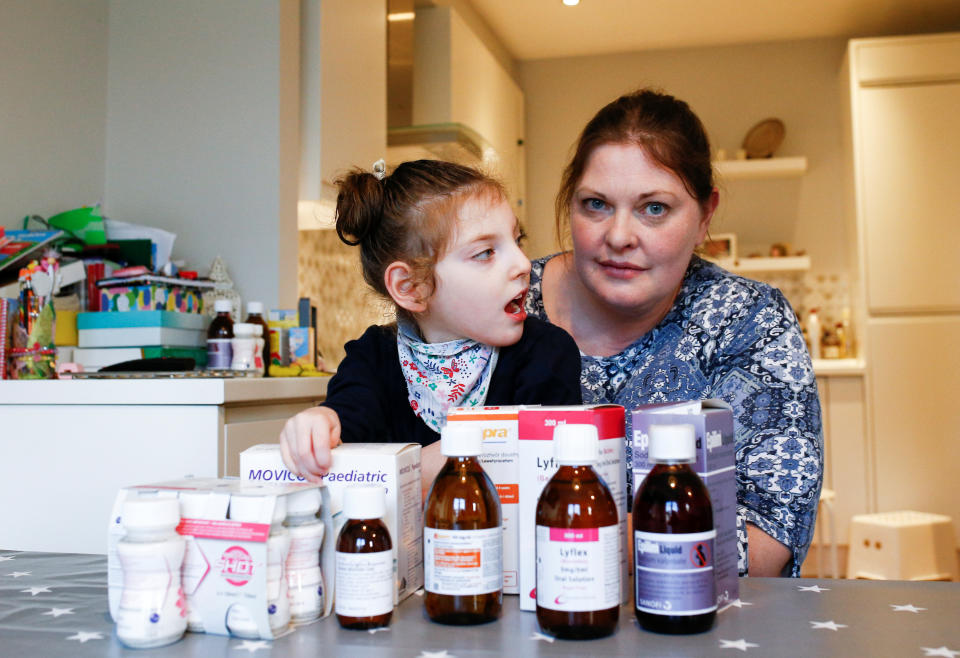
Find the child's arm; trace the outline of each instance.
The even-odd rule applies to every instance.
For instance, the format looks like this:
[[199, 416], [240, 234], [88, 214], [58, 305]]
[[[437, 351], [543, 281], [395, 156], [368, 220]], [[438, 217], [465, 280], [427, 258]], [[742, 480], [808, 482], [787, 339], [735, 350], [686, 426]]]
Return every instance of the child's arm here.
[[306, 410], [289, 419], [282, 430], [279, 440], [283, 461], [291, 472], [313, 482], [319, 482], [322, 476], [326, 474], [331, 464], [331, 449], [340, 444], [341, 425], [338, 414], [328, 407], [318, 406]]

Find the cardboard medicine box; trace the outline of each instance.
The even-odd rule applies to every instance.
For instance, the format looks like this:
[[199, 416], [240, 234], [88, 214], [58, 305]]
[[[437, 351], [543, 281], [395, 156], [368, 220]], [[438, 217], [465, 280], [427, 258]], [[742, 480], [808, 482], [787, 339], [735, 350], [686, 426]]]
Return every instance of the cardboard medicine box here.
[[[343, 491], [349, 486], [379, 484], [386, 488], [386, 514], [384, 519], [394, 547], [395, 573], [397, 582], [395, 604], [409, 596], [423, 585], [423, 535], [420, 448], [418, 444], [378, 443], [345, 443], [332, 450], [332, 465], [323, 482], [330, 499], [329, 507], [333, 524], [330, 544], [333, 545], [346, 519], [342, 512]], [[290, 482], [299, 480], [284, 466], [278, 444], [262, 444], [250, 448], [240, 453], [240, 471], [242, 479], [264, 482]], [[326, 581], [328, 598], [335, 598], [336, 583], [329, 576]]]
[[447, 422], [476, 425], [482, 429], [483, 443], [483, 453], [480, 457], [481, 464], [495, 486], [500, 500], [503, 524], [503, 593], [508, 594], [519, 594], [518, 566], [519, 540], [519, 469], [518, 416], [521, 406], [468, 407], [452, 408], [447, 412]]
[[648, 461], [649, 426], [661, 424], [692, 424], [696, 432], [697, 458], [692, 468], [704, 482], [710, 495], [716, 533], [714, 563], [718, 610], [723, 609], [739, 599], [738, 556], [736, 525], [736, 500], [735, 443], [732, 408], [722, 400], [708, 399], [700, 401], [652, 404], [640, 406], [632, 412], [634, 486], [638, 488], [654, 465]]
[[591, 424], [597, 427], [600, 446], [600, 460], [595, 468], [608, 486], [618, 508], [620, 532], [621, 603], [626, 603], [629, 597], [630, 583], [627, 569], [626, 502], [625, 421], [624, 408], [617, 405], [583, 405], [579, 406], [540, 406], [520, 407], [518, 414], [519, 477], [519, 545], [525, 548], [520, 553], [519, 566], [520, 610], [534, 611], [536, 607], [536, 506], [542, 490], [559, 468], [553, 454], [553, 429], [560, 424]]
[[[116, 547], [126, 534], [122, 520], [123, 503], [129, 499], [139, 497], [163, 497], [202, 496], [200, 518], [182, 518], [176, 531], [189, 539], [182, 571], [182, 586], [187, 599], [190, 617], [201, 619], [204, 632], [228, 636], [227, 620], [232, 606], [242, 606], [245, 619], [255, 623], [260, 639], [272, 639], [285, 632], [273, 635], [268, 618], [267, 547], [273, 510], [279, 497], [317, 486], [309, 483], [281, 485], [246, 482], [237, 479], [189, 478], [181, 480], [129, 487], [119, 490], [114, 503], [108, 529], [108, 603], [111, 616], [116, 620], [124, 579]], [[328, 539], [332, 526], [329, 495], [322, 486], [321, 518], [325, 527], [325, 537], [321, 550], [320, 567], [324, 578], [329, 580], [334, 572], [334, 543]], [[237, 496], [261, 498], [259, 517], [254, 523], [228, 519], [231, 500]], [[332, 611], [333, 598], [325, 594], [323, 617]]]

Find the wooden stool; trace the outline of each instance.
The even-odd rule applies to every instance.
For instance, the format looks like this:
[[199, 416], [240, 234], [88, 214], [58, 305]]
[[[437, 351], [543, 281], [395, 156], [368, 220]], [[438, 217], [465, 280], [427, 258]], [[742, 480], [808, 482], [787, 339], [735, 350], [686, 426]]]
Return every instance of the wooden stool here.
[[848, 578], [904, 580], [955, 580], [957, 576], [957, 562], [953, 524], [949, 516], [912, 511], [896, 511], [854, 516], [851, 521], [847, 573]]

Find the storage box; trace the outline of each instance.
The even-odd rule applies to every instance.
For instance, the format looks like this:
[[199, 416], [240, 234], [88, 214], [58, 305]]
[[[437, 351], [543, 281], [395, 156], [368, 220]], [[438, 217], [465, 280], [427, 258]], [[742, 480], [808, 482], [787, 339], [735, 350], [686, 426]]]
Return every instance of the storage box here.
[[131, 360], [164, 357], [193, 358], [197, 369], [205, 367], [207, 360], [207, 349], [201, 348], [158, 346], [137, 347], [74, 348], [70, 359], [83, 367], [84, 371], [93, 372], [105, 367]]
[[559, 467], [553, 456], [553, 429], [560, 424], [591, 424], [597, 427], [600, 442], [600, 460], [595, 468], [607, 485], [616, 503], [620, 519], [620, 533], [621, 603], [628, 602], [630, 583], [627, 568], [626, 504], [625, 419], [623, 407], [615, 405], [581, 406], [521, 407], [518, 414], [519, 478], [519, 546], [523, 547], [519, 556], [520, 610], [536, 610], [536, 568], [535, 557], [536, 535], [536, 506], [543, 488]]
[[194, 313], [185, 313], [155, 310], [150, 311], [108, 312], [86, 312], [77, 314], [78, 346], [82, 348], [99, 347], [138, 347], [146, 345], [160, 345], [176, 347], [206, 347], [206, 330], [209, 320], [206, 316]]
[[[111, 616], [116, 619], [123, 587], [123, 572], [118, 558], [117, 545], [126, 533], [122, 521], [123, 502], [133, 497], [177, 497], [186, 493], [206, 493], [209, 497], [204, 506], [203, 518], [182, 518], [176, 532], [191, 537], [199, 552], [193, 557], [201, 563], [184, 569], [183, 589], [189, 603], [191, 617], [198, 614], [205, 632], [226, 635], [228, 612], [233, 605], [243, 606], [257, 627], [261, 639], [275, 638], [270, 628], [267, 598], [266, 553], [272, 514], [277, 498], [318, 485], [307, 484], [283, 485], [246, 482], [234, 479], [189, 478], [181, 480], [125, 488], [119, 491], [114, 504], [108, 528], [108, 603]], [[255, 522], [243, 522], [227, 519], [231, 499], [236, 495], [262, 497], [261, 517]], [[321, 570], [328, 581], [334, 572], [334, 543], [325, 539], [321, 551]], [[321, 514], [327, 538], [332, 529], [329, 493], [321, 486], [322, 500]], [[328, 615], [332, 609], [333, 598], [325, 595], [323, 615]]]
[[503, 527], [503, 593], [508, 594], [519, 594], [518, 565], [519, 539], [518, 535], [519, 481], [518, 414], [521, 406], [461, 407], [448, 410], [447, 421], [480, 426], [483, 434], [483, 453], [480, 457], [481, 464], [495, 485], [501, 504]]
[[131, 311], [158, 310], [197, 314], [203, 313], [202, 295], [205, 290], [213, 288], [214, 283], [207, 281], [196, 281], [156, 275], [146, 275], [139, 277], [124, 279], [101, 279], [97, 284], [100, 311]]
[[637, 489], [653, 466], [648, 460], [649, 426], [659, 424], [691, 424], [695, 427], [697, 444], [697, 458], [692, 467], [706, 485], [711, 499], [716, 533], [714, 561], [718, 610], [723, 609], [739, 599], [738, 574], [738, 554], [736, 524], [736, 504], [735, 441], [731, 407], [721, 400], [709, 399], [700, 401], [644, 405], [633, 411], [633, 467], [634, 485]]
[[[323, 480], [330, 495], [330, 508], [333, 521], [333, 531], [331, 537], [335, 539], [346, 520], [342, 512], [343, 491], [346, 487], [356, 484], [381, 484], [387, 489], [385, 523], [390, 534], [394, 549], [397, 583], [395, 604], [423, 586], [423, 534], [420, 449], [419, 444], [373, 443], [345, 443], [332, 450], [332, 466]], [[242, 479], [256, 481], [292, 482], [300, 479], [290, 473], [283, 463], [278, 444], [262, 444], [250, 448], [240, 453], [240, 471]], [[327, 594], [335, 596], [336, 584], [327, 579]]]
[[298, 365], [306, 369], [311, 369], [315, 367], [315, 355], [316, 351], [314, 329], [307, 327], [294, 327], [286, 329], [289, 358], [289, 365]]

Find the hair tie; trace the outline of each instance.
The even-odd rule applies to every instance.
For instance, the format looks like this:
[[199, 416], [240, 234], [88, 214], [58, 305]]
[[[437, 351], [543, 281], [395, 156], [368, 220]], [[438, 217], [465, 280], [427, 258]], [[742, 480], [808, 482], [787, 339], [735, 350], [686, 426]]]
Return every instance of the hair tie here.
[[382, 181], [386, 175], [386, 169], [385, 160], [381, 158], [372, 165], [373, 174], [378, 180]]

